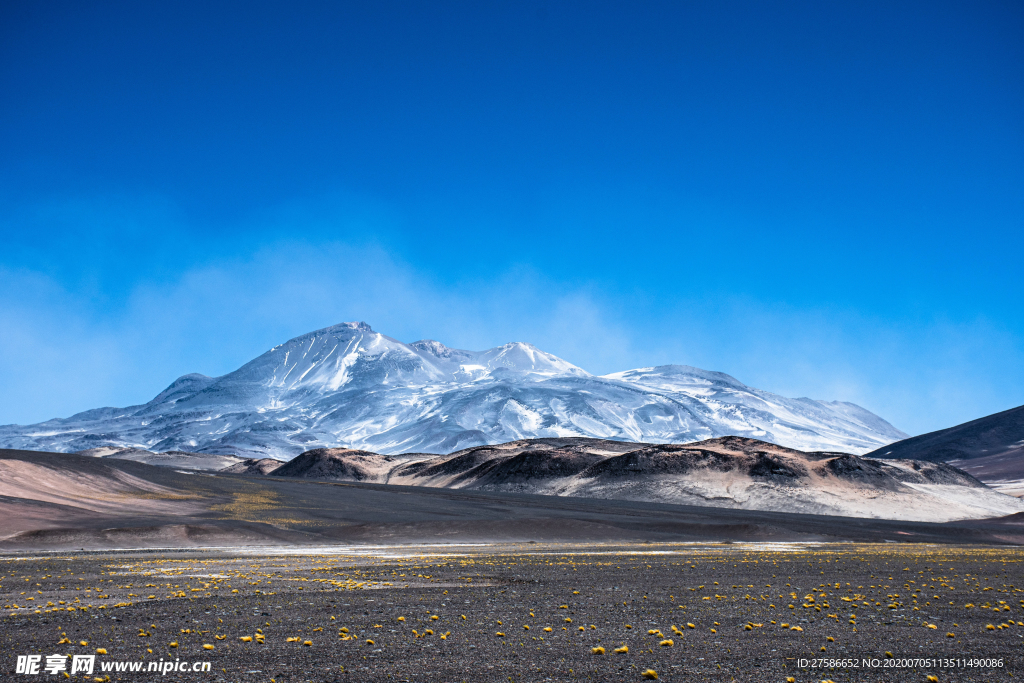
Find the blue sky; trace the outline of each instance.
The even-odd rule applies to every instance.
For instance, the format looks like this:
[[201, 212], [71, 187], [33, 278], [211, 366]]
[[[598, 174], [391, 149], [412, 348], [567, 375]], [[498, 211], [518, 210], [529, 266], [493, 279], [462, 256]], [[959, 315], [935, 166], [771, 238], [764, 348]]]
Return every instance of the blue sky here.
[[1014, 2], [575, 3], [478, 1], [461, 3], [193, 3], [5, 2], [0, 15], [0, 424], [34, 422], [98, 406], [143, 403], [182, 373], [224, 374], [287, 338], [344, 320], [363, 320], [403, 342], [432, 337], [452, 346], [477, 349], [526, 340], [596, 373], [671, 362], [724, 371], [753, 386], [792, 396], [850, 400], [871, 409], [911, 434], [937, 429], [1024, 403], [1024, 7]]

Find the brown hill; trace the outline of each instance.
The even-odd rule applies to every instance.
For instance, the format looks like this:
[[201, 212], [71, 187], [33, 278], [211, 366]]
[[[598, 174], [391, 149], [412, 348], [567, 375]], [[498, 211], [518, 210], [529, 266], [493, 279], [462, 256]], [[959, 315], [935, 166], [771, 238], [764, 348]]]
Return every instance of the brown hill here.
[[[52, 453], [0, 450], [0, 553], [53, 549], [279, 545], [283, 544], [430, 543], [547, 540], [569, 542], [623, 540], [698, 541], [702, 540], [795, 541], [849, 540], [879, 542], [886, 540], [951, 543], [1022, 544], [1021, 526], [1015, 518], [944, 523], [828, 516], [708, 506], [669, 505], [653, 502], [417, 487], [279, 477], [247, 477], [187, 472], [130, 461]], [[523, 452], [539, 450], [537, 443], [508, 448]]]
[[387, 456], [347, 449], [318, 449], [306, 452], [274, 472], [274, 476], [384, 483], [456, 489], [627, 500], [817, 514], [899, 519], [944, 520], [993, 517], [1024, 511], [1024, 503], [990, 489], [970, 475], [947, 464], [905, 460], [868, 459], [845, 453], [803, 452], [743, 437], [724, 437], [687, 444], [641, 444], [582, 438], [524, 440], [497, 445], [469, 448], [444, 456]]
[[270, 458], [263, 458], [259, 459], [246, 459], [218, 471], [228, 474], [255, 475], [267, 475], [273, 472], [285, 464], [284, 462]]
[[273, 476], [312, 479], [371, 482], [386, 482], [388, 473], [396, 461], [394, 457], [358, 450], [339, 448], [318, 448], [303, 453], [279, 468], [273, 471]]

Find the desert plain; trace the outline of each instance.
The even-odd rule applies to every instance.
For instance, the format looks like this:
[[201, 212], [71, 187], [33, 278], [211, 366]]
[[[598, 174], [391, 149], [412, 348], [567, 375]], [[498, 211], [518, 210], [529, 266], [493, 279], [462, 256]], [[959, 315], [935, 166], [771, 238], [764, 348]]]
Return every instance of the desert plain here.
[[[904, 543], [519, 543], [149, 550], [9, 554], [0, 560], [0, 640], [9, 673], [18, 654], [97, 654], [94, 675], [71, 677], [81, 680], [267, 681], [277, 683], [307, 681], [644, 681], [917, 681], [992, 681], [1019, 678], [1024, 635], [1024, 551], [1018, 548]], [[146, 671], [151, 662], [210, 662], [209, 672], [173, 671], [159, 675]], [[99, 671], [104, 662], [141, 662], [142, 673]], [[5, 680], [34, 678], [7, 674]]]
[[[2, 680], [289, 682], [386, 681], [433, 683], [528, 681], [930, 681], [997, 681], [1019, 677], [1024, 634], [1021, 515], [937, 523], [493, 492], [186, 472], [142, 463], [23, 451], [3, 451], [0, 509], [7, 534], [0, 542], [0, 639]], [[66, 664], [54, 673], [17, 673], [19, 657]], [[74, 655], [95, 656], [93, 672], [71, 671]]]

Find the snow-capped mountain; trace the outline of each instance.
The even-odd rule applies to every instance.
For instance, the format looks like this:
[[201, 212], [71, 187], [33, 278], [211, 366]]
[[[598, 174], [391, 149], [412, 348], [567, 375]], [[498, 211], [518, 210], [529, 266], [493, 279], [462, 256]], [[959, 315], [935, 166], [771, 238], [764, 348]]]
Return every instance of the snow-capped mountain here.
[[0, 426], [0, 447], [67, 452], [103, 446], [289, 458], [312, 448], [345, 446], [387, 454], [414, 452], [446, 453], [464, 448], [528, 438], [579, 436], [652, 443], [680, 443], [730, 435], [754, 438], [797, 449], [863, 453], [908, 436], [856, 404], [787, 398], [749, 387], [728, 375], [677, 365], [644, 368], [597, 377], [532, 345], [518, 342], [480, 352], [451, 349], [431, 339], [407, 344], [375, 332], [366, 323], [344, 323], [293, 338], [230, 373], [216, 378], [192, 373], [179, 378], [147, 404], [122, 408], [100, 408], [30, 426]]

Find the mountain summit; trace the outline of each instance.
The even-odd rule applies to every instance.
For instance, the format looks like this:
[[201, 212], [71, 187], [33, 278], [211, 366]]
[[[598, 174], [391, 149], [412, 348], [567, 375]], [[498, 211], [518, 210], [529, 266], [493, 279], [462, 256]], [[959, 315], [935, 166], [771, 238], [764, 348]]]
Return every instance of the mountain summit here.
[[414, 452], [437, 453], [528, 438], [586, 437], [653, 443], [678, 443], [732, 435], [754, 438], [792, 448], [865, 453], [907, 436], [884, 420], [855, 404], [786, 398], [746, 386], [729, 375], [676, 365], [642, 368], [598, 377], [527, 343], [516, 342], [479, 352], [453, 349], [431, 339], [406, 344], [374, 331], [367, 323], [351, 321], [305, 334], [273, 348], [235, 371], [214, 379], [197, 373], [180, 377], [147, 404], [122, 408], [100, 408], [30, 426], [0, 426], [0, 447], [73, 452], [98, 447], [130, 447], [150, 450], [222, 453], [288, 459], [310, 449], [344, 447], [390, 454]]

